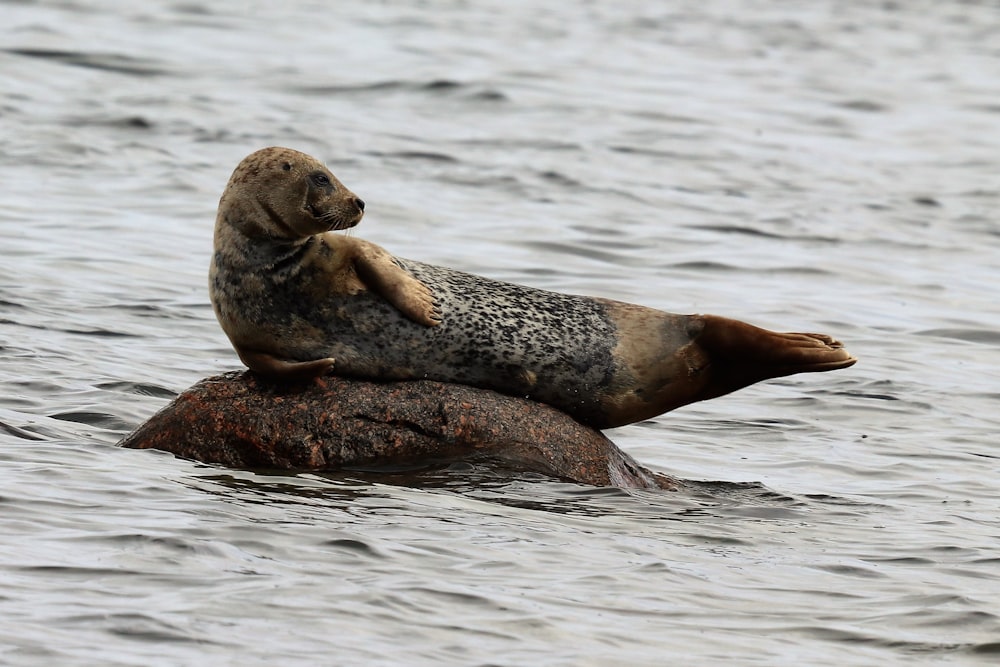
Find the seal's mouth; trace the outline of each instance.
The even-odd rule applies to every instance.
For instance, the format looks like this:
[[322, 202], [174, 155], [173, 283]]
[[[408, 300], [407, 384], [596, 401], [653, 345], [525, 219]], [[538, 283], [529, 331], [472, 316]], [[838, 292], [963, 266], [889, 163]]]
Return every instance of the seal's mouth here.
[[304, 208], [316, 221], [321, 229], [325, 229], [325, 231], [336, 231], [351, 228], [357, 225], [363, 216], [363, 212], [360, 212], [356, 215], [352, 217], [346, 217], [335, 210], [325, 211], [313, 204], [309, 203]]

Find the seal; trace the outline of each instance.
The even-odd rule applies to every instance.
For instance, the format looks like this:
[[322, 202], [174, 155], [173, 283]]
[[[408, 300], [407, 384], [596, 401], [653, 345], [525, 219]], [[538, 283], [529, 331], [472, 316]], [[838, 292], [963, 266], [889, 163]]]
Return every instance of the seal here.
[[245, 365], [273, 382], [296, 381], [332, 371], [339, 376], [378, 380], [427, 379], [475, 386], [546, 403], [595, 428], [609, 428], [647, 419], [692, 402], [713, 398], [769, 378], [844, 368], [857, 362], [839, 342], [824, 334], [772, 332], [737, 320], [711, 315], [681, 315], [608, 299], [557, 293], [499, 281], [394, 256], [376, 244], [333, 232], [357, 225], [366, 205], [316, 159], [291, 149], [272, 147], [251, 154], [237, 166], [220, 200], [209, 281], [211, 299], [218, 320]]

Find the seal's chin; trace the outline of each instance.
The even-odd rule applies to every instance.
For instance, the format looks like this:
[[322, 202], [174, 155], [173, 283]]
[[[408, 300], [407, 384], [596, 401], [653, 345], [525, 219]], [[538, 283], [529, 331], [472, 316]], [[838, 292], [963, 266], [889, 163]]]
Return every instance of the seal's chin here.
[[361, 216], [359, 216], [353, 220], [350, 220], [346, 222], [339, 222], [331, 227], [330, 226], [330, 231], [333, 232], [339, 231], [343, 229], [350, 229], [353, 227], [357, 227], [359, 222], [361, 222]]

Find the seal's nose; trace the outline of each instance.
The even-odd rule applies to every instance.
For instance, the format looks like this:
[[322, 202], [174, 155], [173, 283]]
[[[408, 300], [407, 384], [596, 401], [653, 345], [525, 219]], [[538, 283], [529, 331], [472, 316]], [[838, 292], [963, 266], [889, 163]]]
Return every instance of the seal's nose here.
[[358, 208], [361, 212], [365, 210], [365, 203], [362, 199], [358, 198], [355, 198], [355, 203]]

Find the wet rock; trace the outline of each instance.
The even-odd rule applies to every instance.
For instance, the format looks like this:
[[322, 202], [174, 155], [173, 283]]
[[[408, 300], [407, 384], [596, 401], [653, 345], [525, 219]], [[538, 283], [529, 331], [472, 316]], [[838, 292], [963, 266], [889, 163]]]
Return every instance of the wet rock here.
[[601, 433], [574, 421], [567, 415], [543, 404], [461, 385], [424, 381], [377, 383], [328, 376], [300, 386], [275, 386], [248, 372], [233, 372], [206, 379], [191, 387], [119, 443], [123, 447], [161, 449], [185, 458], [232, 467], [298, 470], [329, 470], [401, 466], [463, 460], [494, 460], [514, 468], [533, 471], [589, 485], [668, 489], [676, 489], [676, 479], [645, 469]]

